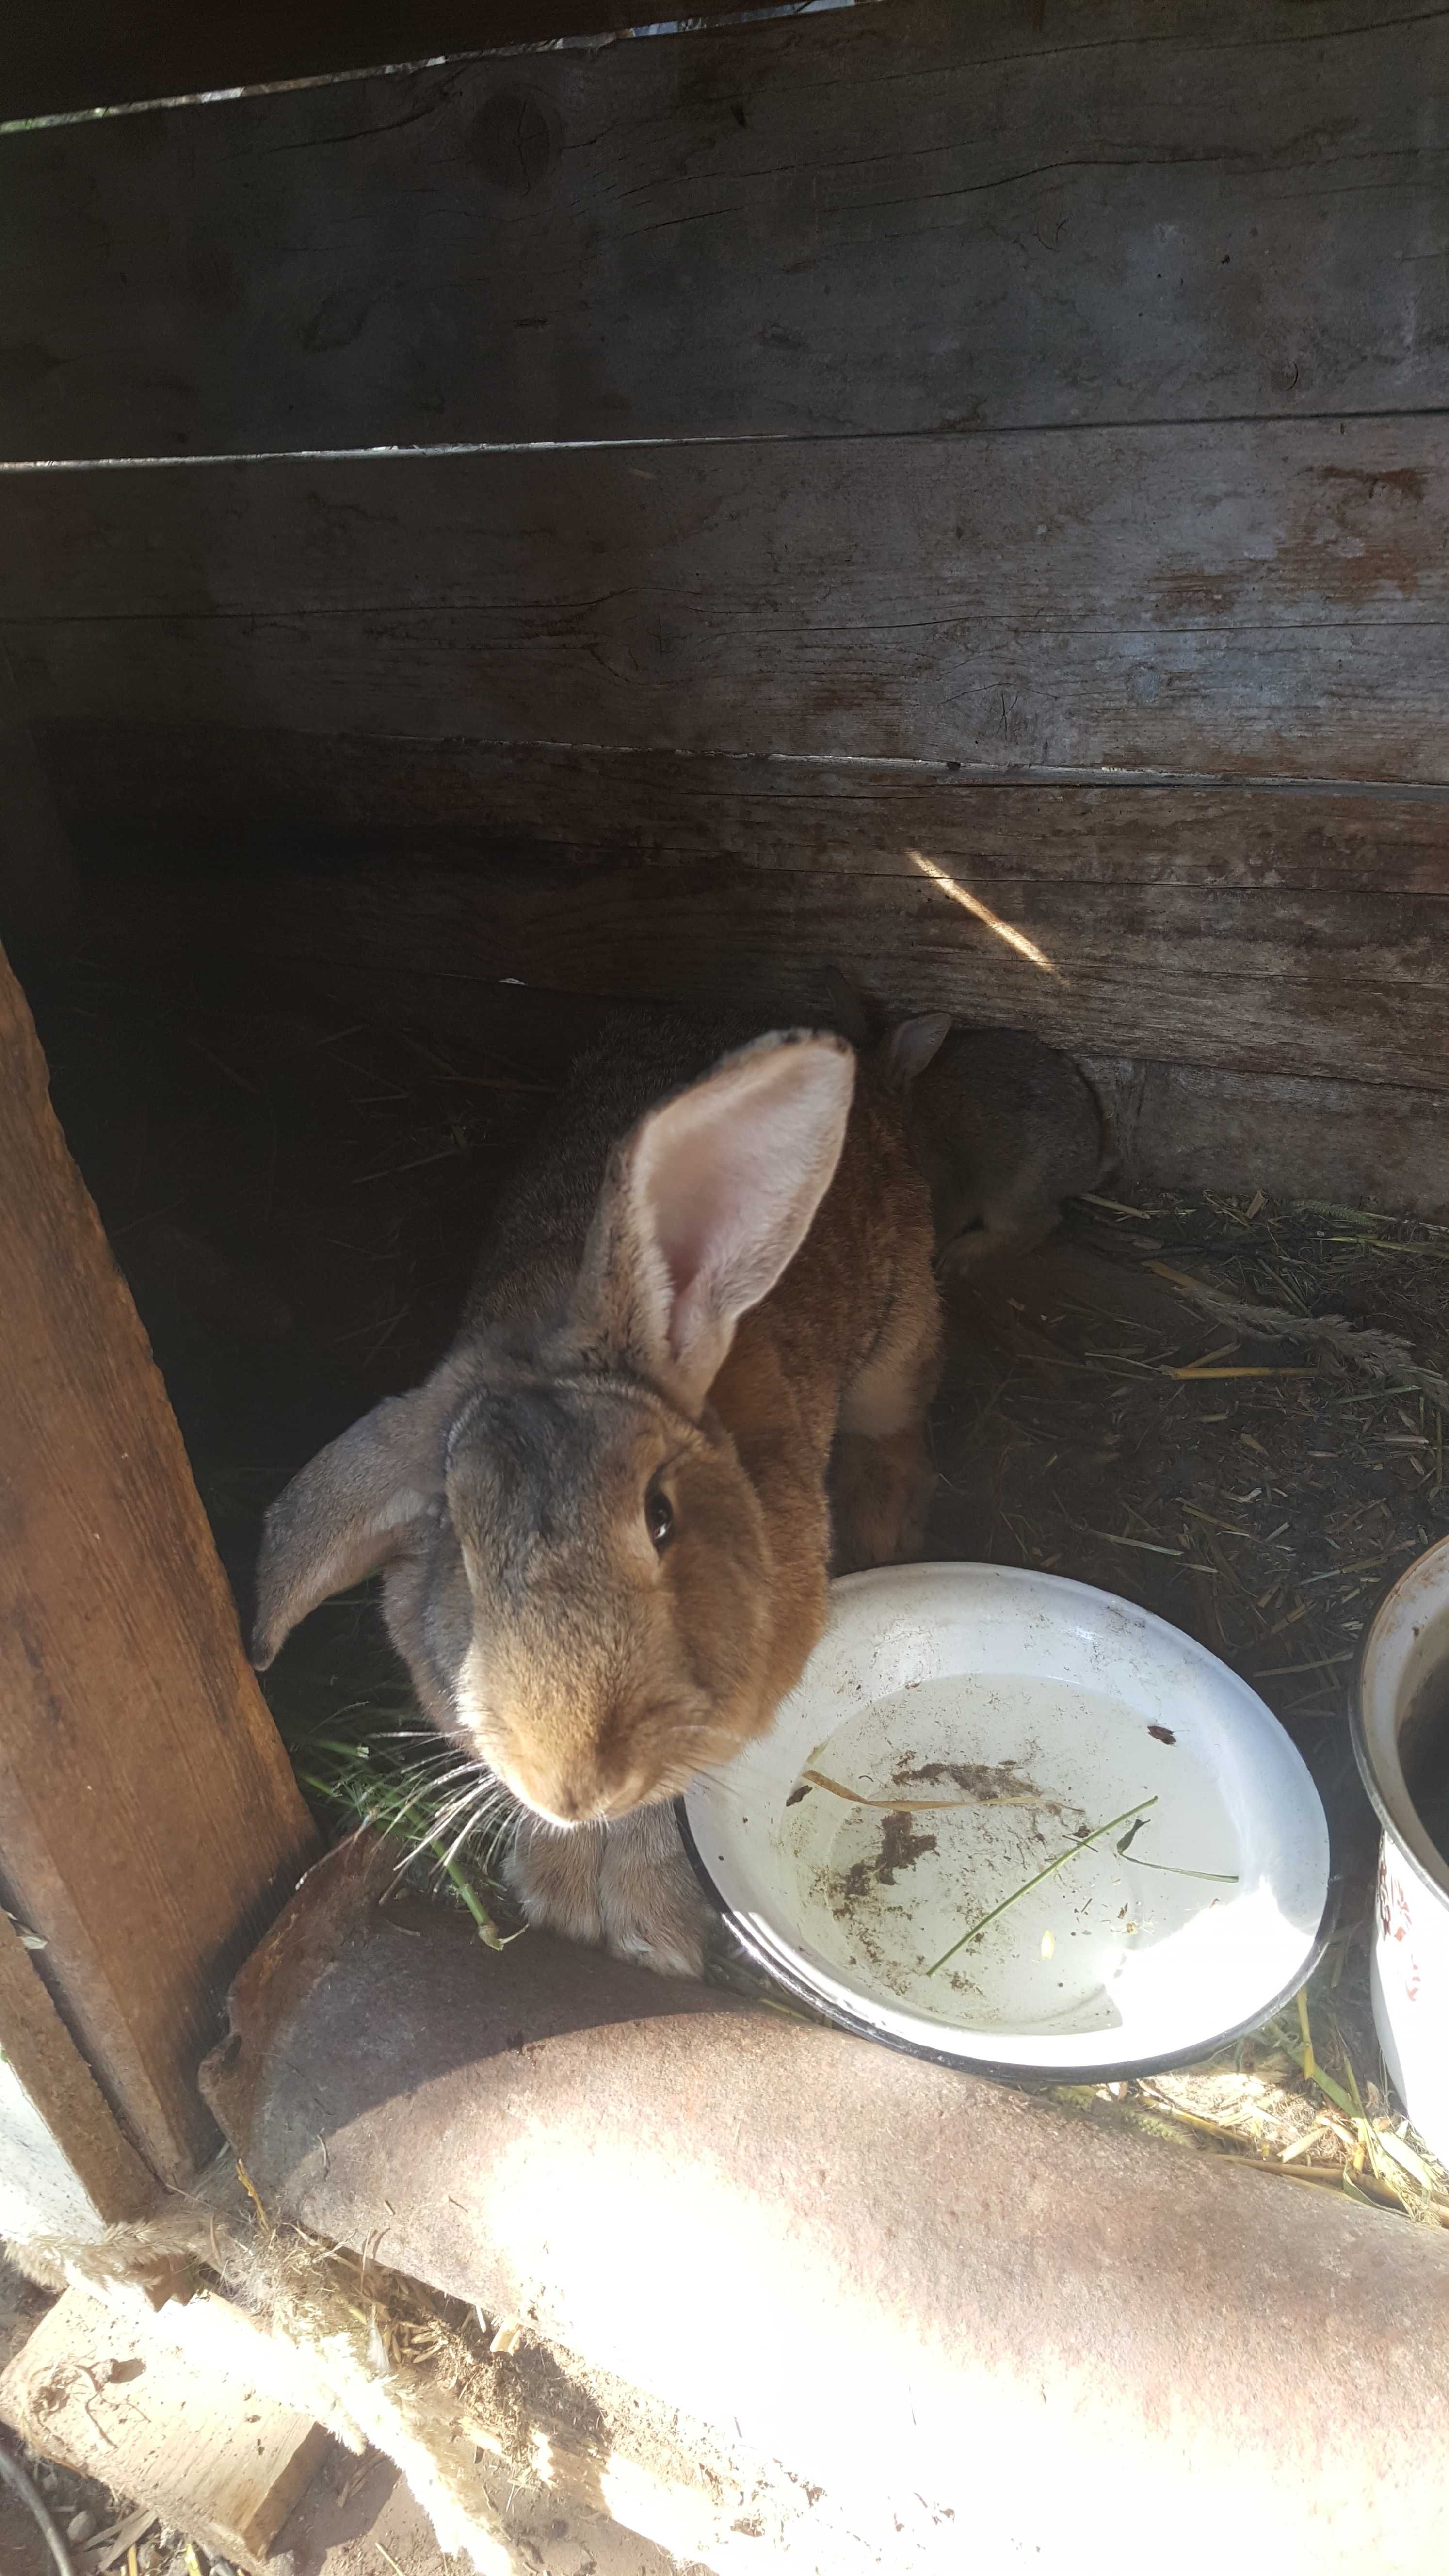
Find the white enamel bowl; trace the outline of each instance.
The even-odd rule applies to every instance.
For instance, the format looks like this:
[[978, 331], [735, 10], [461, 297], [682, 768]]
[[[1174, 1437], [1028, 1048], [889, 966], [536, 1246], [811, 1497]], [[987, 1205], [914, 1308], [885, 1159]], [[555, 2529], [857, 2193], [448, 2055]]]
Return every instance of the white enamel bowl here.
[[[1296, 1991], [1321, 1949], [1330, 1877], [1329, 1839], [1320, 1801], [1297, 1750], [1251, 1687], [1195, 1642], [1139, 1608], [1082, 1584], [1024, 1569], [945, 1563], [884, 1569], [836, 1583], [828, 1631], [769, 1734], [725, 1770], [695, 1781], [681, 1807], [686, 1841], [703, 1881], [754, 1960], [841, 2025], [916, 2052], [979, 2068], [1087, 2079], [1182, 2063], [1255, 2026]], [[997, 1907], [1004, 1908], [942, 1966], [941, 1955]], [[853, 1795], [805, 1781], [811, 1770]]]

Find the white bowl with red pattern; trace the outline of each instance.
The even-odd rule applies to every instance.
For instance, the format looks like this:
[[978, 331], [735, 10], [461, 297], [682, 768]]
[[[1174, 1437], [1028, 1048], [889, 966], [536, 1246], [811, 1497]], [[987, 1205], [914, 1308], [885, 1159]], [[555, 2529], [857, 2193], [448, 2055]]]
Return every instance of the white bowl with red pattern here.
[[1355, 1718], [1355, 1749], [1364, 1782], [1383, 1827], [1372, 1962], [1372, 2009], [1388, 2072], [1414, 2124], [1439, 2158], [1449, 2163], [1449, 1855], [1449, 1696], [1449, 1538], [1416, 1560], [1393, 1586], [1375, 1616], [1364, 1645]]

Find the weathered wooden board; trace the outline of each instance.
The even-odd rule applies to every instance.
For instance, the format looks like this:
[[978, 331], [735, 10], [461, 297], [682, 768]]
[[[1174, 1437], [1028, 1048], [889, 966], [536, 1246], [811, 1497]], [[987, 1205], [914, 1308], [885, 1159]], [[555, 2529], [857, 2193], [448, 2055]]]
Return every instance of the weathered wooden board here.
[[1437, 780], [1449, 779], [1449, 440], [1440, 421], [1404, 418], [922, 439], [777, 442], [19, 474], [0, 478], [0, 625], [28, 717], [279, 724], [311, 732], [955, 760], [972, 769]]
[[[108, 0], [75, 0], [61, 13], [40, 0], [9, 0], [0, 25], [0, 120], [57, 116], [135, 100], [159, 100], [253, 84], [298, 80], [491, 47], [544, 44], [626, 29], [640, 21], [639, 0], [406, 0], [310, 0], [300, 9], [286, 0], [232, 0], [225, 10], [199, 10], [192, 0], [132, 0], [120, 11]], [[690, 0], [692, 18], [726, 14], [739, 0]]]
[[133, 1307], [47, 1101], [44, 1063], [20, 991], [0, 961], [0, 1662], [0, 1884], [8, 1904], [47, 1944], [36, 1965], [101, 2086], [163, 2180], [186, 2179], [215, 2138], [194, 2081], [197, 2062], [217, 2035], [228, 1980], [280, 1906], [315, 1847], [315, 1835], [274, 1727], [242, 1654], [234, 1613], [173, 1419]]
[[222, 953], [233, 965], [250, 956], [260, 982], [278, 961], [340, 992], [354, 973], [422, 995], [433, 984], [478, 1007], [503, 978], [580, 994], [726, 999], [793, 1016], [820, 1008], [827, 962], [891, 1009], [946, 1007], [959, 1017], [1033, 1028], [1056, 1043], [1095, 1051], [1449, 1090], [1449, 898], [992, 881], [988, 906], [968, 910], [957, 897], [964, 880], [935, 881], [916, 875], [660, 864], [567, 872], [517, 868], [127, 875], [95, 894], [93, 919], [140, 964]]
[[612, 46], [462, 63], [0, 139], [0, 453], [9, 458], [129, 456], [474, 440], [880, 431], [1406, 408], [1449, 402], [1449, 144], [1426, 107], [1449, 86], [1449, 18], [1377, 0], [952, 0], [893, 4]]
[[[24, 1935], [0, 1911], [0, 2059], [21, 2087], [48, 2140], [102, 2225], [141, 2216], [159, 2195], [156, 2180], [120, 2129], [42, 1980]], [[47, 2177], [43, 2153], [35, 2193], [27, 2195], [27, 2174], [6, 2171], [4, 2182], [24, 2232], [39, 2232]], [[33, 2196], [37, 2209], [27, 2210], [27, 2198]], [[7, 2226], [17, 2223], [7, 2212]]]
[[1128, 1194], [1141, 1185], [1251, 1192], [1418, 1214], [1432, 1220], [1449, 1219], [1449, 1110], [1441, 1092], [1158, 1063], [1119, 1065], [1087, 1061], [1115, 1115], [1123, 1168], [1115, 1184]]
[[247, 2569], [262, 2570], [275, 2537], [326, 2453], [329, 2437], [310, 2417], [274, 2399], [250, 2370], [247, 2338], [231, 2333], [225, 2302], [199, 2299], [185, 2351], [176, 2349], [164, 2324], [137, 2302], [119, 2310], [88, 2291], [72, 2287], [48, 2312], [0, 2380], [0, 2412], [43, 2457], [59, 2460], [125, 2495], [139, 2497], [173, 2528]]
[[492, 867], [524, 886], [563, 893], [599, 868], [684, 865], [920, 878], [925, 857], [998, 905], [1005, 883], [1449, 897], [1449, 787], [1328, 787], [1246, 781], [1214, 786], [986, 780], [942, 763], [618, 751], [347, 734], [329, 738], [260, 725], [79, 721], [47, 724], [38, 737], [67, 824], [94, 867], [164, 862], [184, 875], [242, 862], [279, 869], [388, 861], [400, 871], [399, 921], [406, 921], [408, 873], [419, 866]]

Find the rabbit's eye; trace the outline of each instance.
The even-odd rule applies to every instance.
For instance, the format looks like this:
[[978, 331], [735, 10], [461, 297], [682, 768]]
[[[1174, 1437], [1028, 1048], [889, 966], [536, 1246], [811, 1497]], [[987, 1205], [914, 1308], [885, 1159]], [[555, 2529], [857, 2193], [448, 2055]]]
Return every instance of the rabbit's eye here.
[[673, 1534], [674, 1520], [673, 1509], [668, 1497], [659, 1485], [653, 1483], [648, 1490], [645, 1500], [645, 1515], [648, 1534], [656, 1551], [662, 1553]]

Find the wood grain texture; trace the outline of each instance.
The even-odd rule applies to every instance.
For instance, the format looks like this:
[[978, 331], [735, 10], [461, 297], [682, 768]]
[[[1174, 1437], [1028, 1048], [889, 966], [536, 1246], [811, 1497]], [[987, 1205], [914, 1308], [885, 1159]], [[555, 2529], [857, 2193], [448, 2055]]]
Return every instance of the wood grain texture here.
[[1440, 422], [1402, 418], [892, 440], [836, 440], [199, 466], [0, 477], [0, 628], [30, 720], [245, 722], [335, 734], [958, 760], [966, 769], [1449, 780], [1449, 445]]
[[[407, 0], [310, 0], [302, 10], [284, 0], [231, 0], [224, 11], [198, 10], [191, 0], [130, 0], [122, 12], [102, 0], [77, 0], [60, 15], [41, 0], [9, 0], [0, 25], [0, 120], [56, 116], [130, 101], [166, 99], [238, 86], [352, 73], [361, 68], [498, 46], [537, 45], [626, 29], [639, 20], [638, 0]], [[721, 0], [692, 0], [691, 17], [707, 18], [721, 12]]]
[[[1449, 1082], [1449, 796], [1440, 791], [989, 783], [922, 766], [309, 737], [265, 728], [59, 725], [41, 738], [74, 835], [92, 863], [92, 918], [143, 967], [163, 950], [183, 974], [222, 952], [259, 978], [286, 971], [405, 1019], [498, 1010], [500, 977], [583, 994], [749, 995], [762, 1010], [810, 1014], [823, 1006], [828, 961], [888, 1008], [931, 1007], [1032, 1027], [1060, 1043], [1163, 1060], [1440, 1089]], [[1050, 960], [1050, 973], [990, 926], [987, 914]]]
[[185, 2351], [175, 2349], [165, 2326], [136, 2301], [123, 2310], [80, 2288], [69, 2288], [48, 2312], [0, 2380], [0, 2412], [40, 2453], [148, 2503], [168, 2525], [247, 2569], [262, 2569], [277, 2533], [328, 2450], [327, 2435], [310, 2417], [272, 2398], [247, 2367], [247, 2340], [228, 2331], [225, 2302], [200, 2300]]
[[1449, 145], [1424, 107], [1449, 85], [1449, 18], [1387, 0], [937, 0], [521, 57], [480, 60], [0, 139], [0, 453], [8, 457], [99, 457], [507, 439], [843, 432], [1401, 409], [1449, 403]]
[[1054, 1043], [1101, 1052], [1449, 1090], [1449, 897], [1264, 893], [993, 879], [984, 898], [962, 877], [945, 884], [914, 873], [656, 864], [606, 864], [578, 875], [527, 868], [368, 868], [339, 875], [288, 872], [130, 873], [93, 892], [93, 924], [139, 965], [222, 953], [263, 980], [275, 961], [339, 994], [352, 976], [398, 986], [393, 1013], [426, 1019], [428, 991], [450, 991], [455, 1008], [479, 1010], [502, 979], [586, 995], [746, 1001], [767, 1016], [806, 1017], [821, 1007], [827, 961], [891, 1010], [945, 1008], [960, 1018], [1031, 1028]]
[[[845, 875], [828, 951], [819, 953], [740, 896], [733, 935], [701, 952], [674, 916], [652, 933], [647, 903], [633, 945], [600, 941], [580, 990], [560, 992], [549, 980], [555, 949], [537, 934], [544, 981], [522, 986], [495, 978], [517, 972], [523, 952], [507, 910], [487, 888], [488, 871], [400, 863], [354, 876], [299, 877], [285, 871], [210, 874], [204, 849], [199, 864], [148, 877], [127, 869], [91, 883], [92, 931], [115, 963], [131, 959], [139, 975], [171, 970], [233, 1005], [293, 996], [310, 1011], [329, 1001], [343, 1027], [359, 1019], [414, 1028], [432, 1044], [488, 1045], [535, 1080], [551, 1084], [609, 1007], [609, 992], [702, 999], [757, 1009], [762, 1020], [812, 1021], [834, 1007], [824, 970], [848, 943], [854, 891]], [[990, 1020], [1015, 1017], [1061, 1045], [1079, 1045], [1112, 1109], [1124, 1158], [1123, 1186], [1249, 1187], [1449, 1218], [1449, 1114], [1443, 1089], [1420, 1088], [1426, 1074], [1411, 1044], [1399, 1050], [1396, 1080], [1324, 1078], [1303, 1066], [1303, 994], [1292, 984], [1224, 987], [1232, 1007], [1196, 1017], [1173, 1011], [1171, 993], [1159, 987], [1147, 1005], [1123, 977], [1084, 1015], [1080, 987], [1026, 974], [1009, 954], [931, 965], [931, 996]], [[1242, 1041], [1289, 1071], [1121, 1057], [1120, 1028], [1149, 1006], [1175, 1052], [1206, 1028], [1209, 1050]], [[1357, 1007], [1368, 1062], [1386, 1064], [1404, 996], [1395, 987], [1367, 989], [1357, 1005], [1349, 986], [1330, 1061], [1358, 1062]], [[913, 958], [897, 982], [866, 954], [854, 960], [856, 981], [882, 1005], [898, 1010], [913, 996]], [[557, 875], [540, 891], [534, 856], [522, 855], [513, 882], [532, 891], [535, 924], [569, 911], [575, 896]], [[1443, 1064], [1437, 1002], [1411, 1013], [1430, 1067]], [[1029, 806], [1061, 794], [1061, 847], [1076, 846], [1065, 791], [1011, 790], [1009, 801]], [[1116, 802], [1184, 808], [1192, 802], [1161, 791], [1116, 791]], [[1074, 1033], [1098, 1026], [1109, 1033], [1092, 1045]], [[441, 935], [437, 902], [453, 906]], [[1256, 900], [1271, 912], [1271, 882]], [[594, 898], [579, 874], [586, 914]]]
[[1215, 786], [979, 778], [946, 763], [622, 751], [353, 734], [329, 736], [248, 724], [54, 720], [38, 739], [67, 826], [93, 866], [166, 863], [183, 875], [238, 864], [346, 869], [368, 860], [400, 870], [399, 919], [406, 922], [408, 873], [419, 868], [490, 866], [559, 890], [603, 867], [665, 863], [919, 878], [918, 851], [988, 896], [997, 881], [1377, 896], [1449, 896], [1449, 788], [1334, 787], [1247, 782]]
[[108, 2224], [141, 2216], [159, 2195], [156, 2180], [119, 2127], [40, 1977], [32, 1953], [6, 1915], [0, 1911], [0, 2049], [68, 2163], [84, 2187], [100, 2219]]
[[0, 1890], [11, 1909], [47, 1942], [37, 1968], [103, 2090], [163, 2180], [183, 2180], [210, 2151], [215, 2134], [195, 2087], [195, 2068], [221, 2023], [225, 1986], [311, 1856], [316, 1839], [276, 1732], [241, 1652], [235, 1617], [171, 1412], [133, 1308], [48, 1104], [43, 1060], [20, 991], [4, 968], [0, 978], [0, 1305], [5, 1321], [0, 1408]]
[[1442, 1094], [1377, 1085], [1169, 1064], [1086, 1060], [1114, 1120], [1123, 1166], [1110, 1187], [1130, 1196], [1137, 1187], [1242, 1192], [1262, 1188], [1264, 1194], [1410, 1213], [1441, 1222], [1449, 1217], [1449, 1115]]

